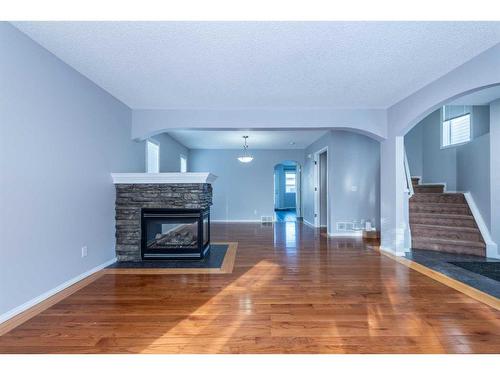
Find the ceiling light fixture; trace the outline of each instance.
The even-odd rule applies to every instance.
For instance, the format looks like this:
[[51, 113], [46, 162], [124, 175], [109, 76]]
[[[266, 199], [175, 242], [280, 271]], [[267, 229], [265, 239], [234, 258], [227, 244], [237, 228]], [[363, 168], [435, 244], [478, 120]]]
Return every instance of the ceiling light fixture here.
[[243, 163], [248, 163], [252, 161], [253, 159], [253, 158], [248, 151], [247, 138], [248, 140], [249, 136], [245, 136], [247, 135], [243, 136], [244, 140], [243, 152], [238, 158], [239, 161]]

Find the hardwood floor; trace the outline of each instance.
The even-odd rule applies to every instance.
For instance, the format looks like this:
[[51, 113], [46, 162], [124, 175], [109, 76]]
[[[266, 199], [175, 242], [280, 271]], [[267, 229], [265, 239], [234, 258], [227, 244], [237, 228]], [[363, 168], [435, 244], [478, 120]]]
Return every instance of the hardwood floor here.
[[167, 275], [106, 274], [8, 333], [0, 337], [0, 352], [5, 353], [500, 353], [500, 312], [378, 253], [360, 239], [324, 238], [319, 232], [300, 223], [286, 222], [270, 226], [255, 224], [213, 224], [212, 233], [213, 240], [239, 242], [233, 274]]

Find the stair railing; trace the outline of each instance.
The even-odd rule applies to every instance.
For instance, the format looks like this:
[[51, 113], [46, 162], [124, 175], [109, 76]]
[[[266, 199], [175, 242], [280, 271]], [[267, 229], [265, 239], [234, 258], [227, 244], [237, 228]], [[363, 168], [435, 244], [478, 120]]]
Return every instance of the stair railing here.
[[404, 168], [406, 180], [406, 191], [408, 195], [403, 204], [404, 205], [405, 219], [405, 224], [406, 222], [405, 229], [404, 244], [405, 252], [410, 251], [412, 244], [412, 237], [410, 223], [410, 215], [409, 211], [410, 199], [414, 194], [414, 190], [410, 172], [408, 160], [406, 150], [404, 150]]
[[409, 197], [412, 197], [414, 194], [414, 190], [410, 172], [408, 160], [406, 151], [405, 149], [404, 156], [404, 168], [406, 180], [407, 190]]

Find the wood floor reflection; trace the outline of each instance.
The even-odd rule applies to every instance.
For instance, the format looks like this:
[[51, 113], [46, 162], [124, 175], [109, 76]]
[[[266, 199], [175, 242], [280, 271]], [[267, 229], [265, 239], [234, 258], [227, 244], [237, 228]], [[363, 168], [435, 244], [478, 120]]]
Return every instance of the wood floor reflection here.
[[376, 249], [359, 239], [328, 238], [299, 222], [285, 222], [274, 225], [246, 224], [213, 224], [212, 237], [214, 241], [239, 242], [233, 272], [229, 274], [179, 275], [105, 275], [1, 337], [0, 352], [5, 353], [500, 353], [500, 312], [470, 298], [378, 253]]

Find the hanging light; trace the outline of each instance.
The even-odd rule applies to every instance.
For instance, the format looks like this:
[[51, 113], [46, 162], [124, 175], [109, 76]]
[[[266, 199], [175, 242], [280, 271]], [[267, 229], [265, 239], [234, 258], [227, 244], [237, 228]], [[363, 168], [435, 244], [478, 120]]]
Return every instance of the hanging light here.
[[253, 159], [253, 158], [248, 151], [247, 138], [248, 140], [249, 136], [243, 136], [244, 140], [243, 152], [238, 158], [239, 161], [243, 163], [248, 163], [252, 161]]

